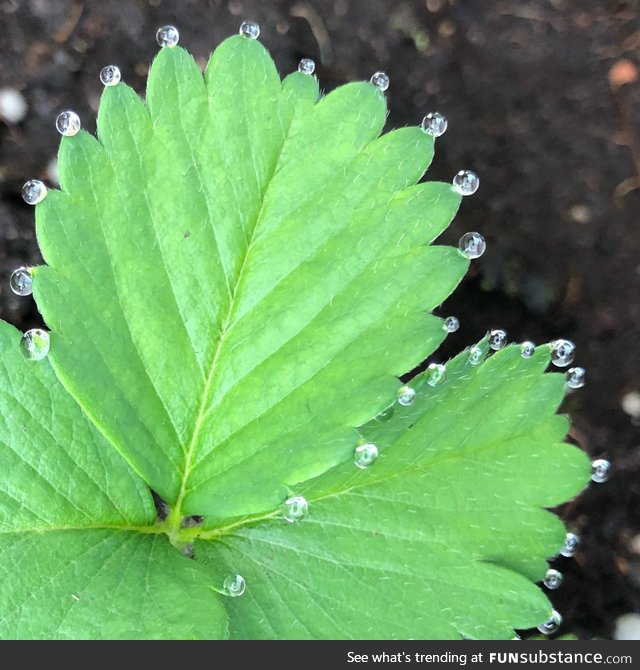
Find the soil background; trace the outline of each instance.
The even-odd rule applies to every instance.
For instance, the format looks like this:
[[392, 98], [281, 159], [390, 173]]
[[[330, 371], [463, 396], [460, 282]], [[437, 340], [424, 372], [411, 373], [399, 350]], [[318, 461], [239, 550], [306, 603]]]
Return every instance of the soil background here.
[[588, 386], [568, 397], [565, 409], [573, 415], [575, 441], [593, 457], [606, 457], [615, 464], [609, 483], [591, 486], [561, 512], [568, 524], [583, 540], [574, 559], [556, 559], [566, 583], [550, 596], [566, 620], [562, 630], [584, 637], [611, 637], [618, 615], [640, 611], [640, 419], [623, 412], [621, 399], [640, 390], [640, 78], [640, 2], [619, 0], [307, 0], [152, 0], [146, 1], [0, 0], [0, 86], [20, 89], [29, 105], [26, 117], [18, 124], [0, 123], [0, 317], [24, 329], [42, 323], [31, 298], [17, 298], [8, 289], [7, 278], [17, 265], [41, 263], [33, 233], [33, 209], [23, 203], [20, 193], [24, 180], [37, 177], [55, 185], [56, 114], [67, 107], [78, 111], [86, 128], [93, 132], [101, 88], [98, 76], [101, 67], [115, 61], [129, 85], [143, 93], [148, 65], [157, 50], [155, 30], [168, 22], [180, 28], [181, 41], [204, 66], [211, 49], [248, 18], [262, 25], [261, 41], [269, 48], [281, 72], [293, 71], [301, 57], [314, 58], [322, 87], [327, 91], [347, 81], [369, 78], [379, 68], [389, 73], [389, 128], [419, 123], [426, 112], [438, 110], [449, 118], [449, 130], [436, 144], [436, 158], [427, 178], [449, 181], [460, 168], [474, 169], [482, 179], [479, 191], [465, 202], [443, 241], [453, 243], [467, 230], [481, 231], [489, 248], [439, 313], [458, 315], [463, 327], [447, 339], [444, 358], [482, 337], [489, 327], [505, 327], [512, 340], [548, 341], [563, 335], [578, 344], [577, 364], [587, 368]]

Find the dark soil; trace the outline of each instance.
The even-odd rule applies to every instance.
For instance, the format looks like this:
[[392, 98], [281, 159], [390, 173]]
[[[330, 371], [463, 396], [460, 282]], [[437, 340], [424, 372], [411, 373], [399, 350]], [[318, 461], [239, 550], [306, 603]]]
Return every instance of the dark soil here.
[[0, 85], [22, 89], [30, 107], [25, 120], [16, 126], [0, 125], [0, 316], [24, 329], [40, 322], [32, 300], [13, 297], [5, 280], [17, 265], [40, 262], [33, 232], [33, 210], [22, 202], [19, 191], [26, 178], [45, 178], [59, 139], [52, 125], [57, 111], [71, 106], [91, 131], [101, 90], [97, 75], [103, 65], [117, 61], [127, 82], [142, 92], [148, 64], [157, 50], [154, 36], [157, 26], [171, 22], [180, 27], [181, 41], [204, 63], [211, 49], [247, 18], [260, 22], [263, 43], [270, 49], [282, 73], [293, 70], [302, 56], [315, 58], [321, 83], [327, 89], [382, 69], [391, 75], [389, 126], [417, 124], [426, 112], [437, 109], [449, 118], [449, 132], [439, 140], [430, 178], [448, 180], [460, 168], [474, 169], [481, 177], [481, 190], [465, 202], [445, 241], [454, 243], [465, 230], [481, 230], [490, 246], [441, 313], [459, 315], [463, 327], [447, 341], [445, 356], [480, 338], [489, 327], [505, 327], [513, 340], [545, 341], [565, 335], [579, 346], [577, 363], [588, 369], [588, 387], [568, 397], [567, 406], [574, 418], [574, 437], [590, 455], [610, 458], [616, 467], [609, 484], [593, 485], [562, 512], [584, 540], [574, 559], [557, 559], [567, 577], [563, 588], [551, 595], [573, 631], [582, 636], [610, 636], [617, 615], [640, 610], [640, 456], [638, 427], [621, 409], [621, 397], [640, 388], [640, 234], [640, 80], [633, 80], [640, 43], [640, 8], [635, 0], [482, 0], [368, 0], [302, 1], [214, 0], [162, 1], [1, 0], [0, 5]]

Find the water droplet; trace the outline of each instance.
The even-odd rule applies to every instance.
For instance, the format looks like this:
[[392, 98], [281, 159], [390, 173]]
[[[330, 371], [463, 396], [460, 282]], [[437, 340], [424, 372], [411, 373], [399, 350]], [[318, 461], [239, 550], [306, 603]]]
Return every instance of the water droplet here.
[[47, 196], [47, 189], [44, 183], [39, 180], [29, 180], [23, 185], [22, 192], [23, 200], [28, 204], [35, 205], [41, 202]]
[[159, 46], [173, 48], [179, 43], [179, 32], [177, 28], [169, 24], [158, 29], [156, 33], [156, 39]]
[[70, 137], [75, 135], [81, 130], [81, 122], [79, 117], [74, 111], [64, 111], [57, 116], [56, 123], [56, 127], [59, 133], [65, 136]]
[[535, 351], [535, 346], [533, 342], [529, 341], [526, 341], [521, 344], [520, 350], [521, 348], [521, 356], [526, 359], [530, 358], [534, 355]]
[[438, 385], [443, 382], [446, 376], [446, 369], [445, 365], [441, 364], [431, 363], [425, 372], [425, 376], [427, 377], [427, 382], [430, 386], [434, 387]]
[[472, 260], [481, 257], [486, 249], [486, 243], [484, 238], [480, 233], [474, 232], [467, 232], [459, 239], [459, 248], [466, 257]]
[[566, 533], [565, 540], [563, 546], [560, 551], [561, 555], [568, 558], [572, 558], [580, 542], [579, 536], [571, 532]]
[[576, 348], [574, 343], [568, 340], [562, 339], [552, 342], [551, 353], [551, 359], [553, 364], [559, 367], [565, 367], [571, 364], [574, 358]]
[[567, 380], [567, 386], [573, 389], [577, 389], [581, 388], [585, 386], [586, 372], [584, 368], [580, 367], [575, 367], [569, 369], [566, 376]]
[[246, 586], [245, 578], [238, 574], [230, 575], [224, 579], [223, 586], [224, 592], [231, 597], [239, 597], [245, 592]]
[[373, 464], [378, 457], [379, 453], [377, 446], [372, 443], [367, 443], [357, 446], [354, 453], [354, 463], [359, 469], [364, 469]]
[[388, 89], [390, 82], [388, 75], [384, 72], [378, 71], [372, 75], [370, 81], [376, 88], [382, 92], [384, 92]]
[[16, 295], [23, 296], [31, 295], [32, 291], [32, 276], [30, 270], [24, 267], [20, 267], [13, 272], [10, 279], [10, 288]]
[[424, 131], [434, 137], [441, 137], [446, 131], [448, 126], [448, 122], [445, 116], [444, 116], [438, 112], [431, 112], [424, 117], [421, 126]]
[[385, 422], [391, 419], [394, 413], [394, 409], [393, 405], [386, 408], [376, 415], [375, 419], [381, 422]]
[[555, 590], [559, 588], [563, 581], [563, 576], [561, 572], [553, 568], [547, 570], [546, 574], [543, 581], [544, 586], [551, 590]]
[[258, 24], [254, 22], [248, 21], [244, 21], [241, 25], [238, 33], [250, 39], [255, 40], [259, 38], [260, 32], [260, 28]]
[[117, 66], [113, 65], [108, 65], [103, 68], [100, 73], [100, 77], [101, 83], [105, 86], [114, 86], [118, 84], [121, 80], [121, 74], [120, 70]]
[[499, 329], [495, 329], [490, 332], [489, 337], [489, 344], [490, 348], [496, 351], [503, 349], [506, 346], [508, 337], [506, 331]]
[[407, 406], [412, 404], [414, 400], [416, 395], [416, 390], [409, 386], [401, 386], [397, 391], [397, 400], [400, 405]]
[[443, 327], [446, 332], [451, 333], [455, 332], [459, 329], [460, 325], [459, 319], [454, 316], [449, 316], [444, 320]]
[[315, 63], [312, 59], [308, 58], [304, 58], [299, 61], [298, 67], [298, 71], [303, 74], [312, 75], [315, 71], [315, 67], [316, 67]]
[[473, 195], [479, 188], [480, 181], [476, 173], [468, 170], [460, 170], [454, 177], [452, 183], [455, 191], [456, 191], [463, 196]]
[[597, 459], [592, 462], [592, 473], [591, 478], [593, 482], [599, 483], [603, 483], [607, 481], [609, 477], [609, 473], [611, 468], [611, 464], [608, 460], [604, 459]]
[[560, 627], [563, 621], [562, 617], [556, 610], [552, 610], [549, 618], [545, 622], [541, 624], [537, 627], [539, 631], [545, 635], [550, 635], [556, 632]]
[[27, 359], [36, 361], [44, 358], [48, 354], [50, 347], [50, 342], [49, 333], [41, 329], [32, 329], [24, 332], [21, 342], [21, 348], [22, 352]]
[[306, 514], [308, 510], [308, 501], [302, 496], [294, 496], [286, 500], [283, 505], [283, 516], [286, 521], [293, 523], [303, 518]]
[[476, 366], [480, 365], [484, 359], [484, 353], [482, 348], [478, 346], [475, 346], [470, 349], [468, 361], [471, 365]]

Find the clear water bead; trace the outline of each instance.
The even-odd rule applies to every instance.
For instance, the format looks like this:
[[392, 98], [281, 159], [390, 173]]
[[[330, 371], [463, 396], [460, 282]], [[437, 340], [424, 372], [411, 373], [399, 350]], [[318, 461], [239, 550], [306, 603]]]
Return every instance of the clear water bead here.
[[32, 329], [24, 332], [21, 342], [21, 349], [23, 354], [27, 359], [36, 361], [44, 358], [48, 354], [50, 347], [50, 342], [49, 333], [41, 329]]
[[121, 80], [121, 74], [120, 70], [117, 66], [113, 65], [108, 65], [103, 68], [100, 73], [100, 79], [101, 83], [105, 86], [114, 86], [118, 84]]
[[455, 191], [464, 196], [472, 195], [478, 190], [480, 182], [479, 178], [474, 172], [467, 170], [461, 170], [453, 178], [452, 183]]
[[545, 635], [550, 635], [556, 632], [560, 627], [563, 621], [562, 617], [556, 610], [552, 610], [549, 618], [545, 622], [541, 624], [537, 627], [539, 631]]
[[412, 404], [414, 400], [416, 395], [416, 390], [409, 386], [401, 386], [397, 391], [397, 400], [400, 405], [407, 406]]
[[551, 590], [555, 590], [559, 588], [562, 583], [564, 578], [561, 572], [555, 569], [550, 568], [547, 571], [543, 581], [544, 586]]
[[79, 117], [74, 111], [65, 111], [58, 115], [56, 122], [56, 128], [61, 135], [69, 137], [76, 135], [81, 130], [81, 122]]
[[32, 294], [32, 276], [30, 270], [24, 267], [20, 267], [13, 272], [10, 278], [10, 287], [13, 293], [19, 296], [27, 296]]
[[495, 329], [490, 332], [489, 337], [489, 344], [490, 348], [496, 351], [503, 349], [506, 346], [508, 337], [506, 331], [499, 329]]
[[476, 366], [480, 365], [484, 359], [484, 353], [482, 348], [478, 346], [475, 346], [470, 349], [469, 354], [468, 361], [471, 365]]
[[467, 232], [460, 238], [458, 246], [461, 252], [469, 259], [476, 259], [482, 256], [486, 249], [486, 243], [484, 238], [480, 233], [474, 232]]
[[560, 554], [565, 557], [572, 558], [580, 542], [580, 538], [576, 533], [568, 532], [565, 537], [564, 543], [560, 551]]
[[179, 32], [177, 28], [169, 24], [158, 29], [156, 33], [156, 39], [159, 46], [172, 48], [178, 45], [179, 39]]
[[574, 343], [568, 340], [561, 339], [553, 342], [551, 349], [551, 359], [553, 364], [559, 367], [565, 367], [569, 365], [573, 362], [576, 347]]
[[446, 131], [448, 126], [448, 122], [445, 116], [444, 116], [438, 112], [431, 112], [424, 117], [421, 126], [426, 133], [435, 137], [441, 137]]
[[445, 365], [441, 364], [432, 363], [428, 367], [424, 375], [427, 377], [427, 382], [430, 386], [434, 387], [438, 385], [443, 382], [446, 377], [446, 369]]
[[241, 575], [238, 574], [234, 575], [230, 575], [226, 577], [223, 583], [223, 589], [226, 594], [231, 597], [239, 597], [245, 592], [246, 586], [245, 579]]
[[597, 483], [603, 483], [607, 481], [609, 476], [609, 472], [611, 468], [611, 464], [608, 460], [604, 459], [597, 459], [592, 462], [592, 471], [591, 480]]
[[572, 367], [567, 372], [567, 386], [572, 389], [578, 389], [584, 387], [586, 378], [586, 372], [584, 368], [580, 367]]
[[312, 59], [308, 58], [304, 58], [299, 61], [298, 67], [298, 71], [303, 74], [312, 75], [315, 71], [315, 67], [316, 67], [315, 63]]
[[308, 501], [302, 496], [294, 496], [286, 500], [283, 505], [283, 516], [285, 520], [291, 523], [298, 521], [304, 517], [308, 510]]
[[521, 348], [521, 356], [526, 359], [530, 358], [534, 355], [535, 351], [535, 344], [530, 341], [526, 341], [521, 344], [520, 350]]
[[384, 72], [378, 71], [372, 75], [370, 81], [376, 88], [382, 92], [384, 92], [388, 89], [390, 82], [388, 75]]
[[244, 21], [241, 25], [238, 33], [250, 39], [255, 40], [259, 38], [260, 32], [260, 28], [258, 24], [254, 22], [248, 21]]
[[378, 457], [379, 453], [377, 446], [372, 443], [365, 443], [355, 448], [354, 455], [354, 463], [359, 469], [364, 469], [373, 464]]
[[460, 325], [459, 319], [454, 316], [449, 316], [444, 320], [443, 327], [446, 332], [451, 333], [455, 332], [459, 329]]
[[44, 183], [39, 180], [29, 180], [23, 185], [22, 192], [23, 200], [28, 204], [35, 205], [41, 202], [47, 196], [47, 189]]

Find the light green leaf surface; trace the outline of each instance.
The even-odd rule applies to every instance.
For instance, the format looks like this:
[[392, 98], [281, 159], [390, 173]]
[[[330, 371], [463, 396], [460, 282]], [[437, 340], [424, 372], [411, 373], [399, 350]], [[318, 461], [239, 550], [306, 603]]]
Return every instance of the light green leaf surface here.
[[150, 71], [146, 107], [124, 83], [105, 90], [98, 117], [99, 141], [84, 132], [62, 141], [59, 159], [62, 192], [52, 192], [37, 210], [38, 236], [47, 267], [37, 269], [34, 286], [39, 307], [53, 331], [51, 359], [60, 379], [96, 424], [150, 486], [182, 514], [206, 514], [209, 521], [269, 510], [283, 501], [289, 487], [349, 458], [356, 438], [355, 427], [374, 415], [399, 385], [396, 377], [429, 355], [444, 337], [440, 319], [428, 315], [457, 285], [469, 262], [455, 249], [426, 246], [449, 223], [461, 198], [446, 184], [415, 185], [432, 159], [434, 139], [415, 126], [379, 136], [385, 119], [385, 97], [369, 83], [346, 84], [319, 101], [315, 78], [297, 73], [280, 82], [272, 60], [260, 44], [237, 36], [224, 42], [213, 55], [203, 79], [191, 56], [179, 48], [161, 50]]
[[226, 615], [217, 595], [210, 588], [211, 580], [201, 568], [178, 553], [164, 535], [154, 534], [156, 513], [149, 491], [91, 424], [59, 383], [47, 361], [27, 361], [19, 351], [20, 333], [10, 326], [0, 321], [0, 584], [0, 638], [91, 638], [226, 637]]
[[362, 429], [363, 437], [379, 446], [380, 458], [366, 470], [358, 470], [349, 462], [300, 488], [309, 501], [309, 516], [291, 526], [278, 518], [252, 526], [222, 529], [214, 542], [200, 542], [195, 546], [198, 557], [210, 562], [212, 571], [236, 570], [245, 576], [248, 585], [246, 597], [230, 603], [230, 626], [233, 637], [338, 638], [511, 639], [514, 628], [529, 628], [545, 621], [551, 606], [535, 583], [544, 577], [547, 557], [558, 552], [565, 534], [559, 519], [543, 509], [574, 496], [589, 479], [589, 464], [583, 452], [563, 442], [568, 422], [554, 413], [564, 393], [564, 375], [542, 373], [549, 360], [549, 347], [540, 347], [531, 360], [521, 358], [518, 347], [510, 346], [476, 368], [469, 364], [466, 351], [448, 364], [447, 381], [433, 388], [422, 375], [413, 382], [417, 397], [410, 407], [394, 406], [392, 417], [372, 422]]

